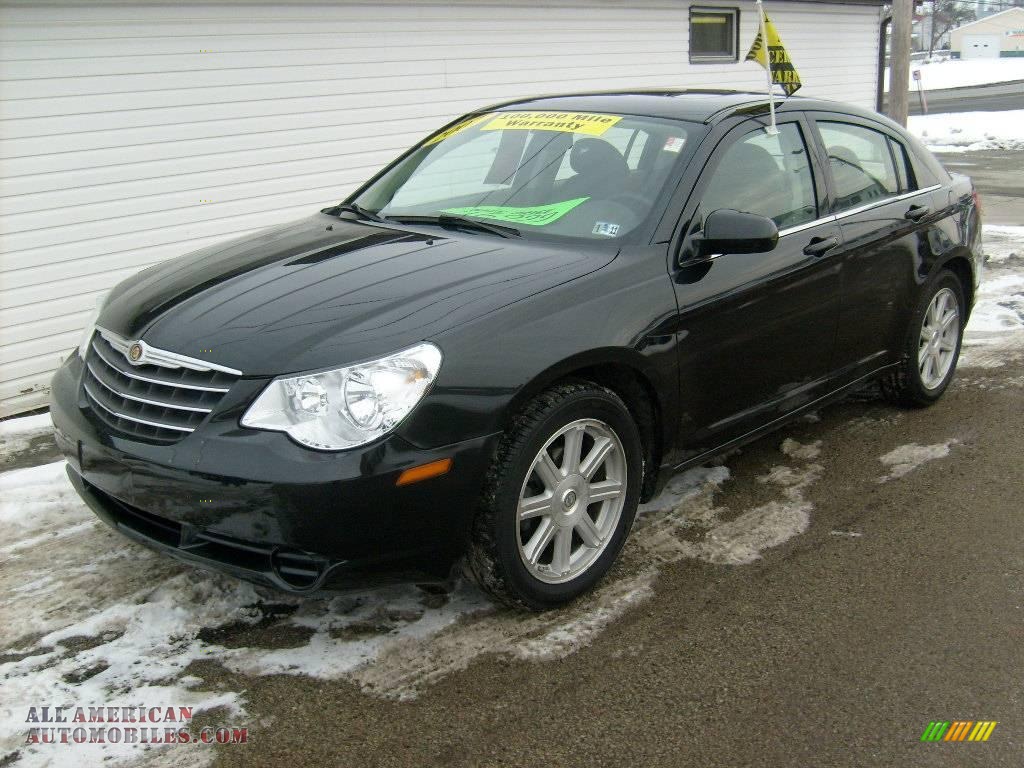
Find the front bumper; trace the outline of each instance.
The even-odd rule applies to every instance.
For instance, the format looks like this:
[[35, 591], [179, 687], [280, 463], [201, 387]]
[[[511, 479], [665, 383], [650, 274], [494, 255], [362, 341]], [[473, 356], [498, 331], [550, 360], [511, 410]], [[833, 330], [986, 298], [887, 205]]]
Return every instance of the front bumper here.
[[[363, 448], [333, 454], [306, 450], [281, 433], [242, 429], [237, 422], [246, 404], [263, 383], [243, 380], [226, 396], [221, 408], [200, 428], [174, 445], [155, 445], [115, 435], [93, 417], [81, 392], [82, 361], [76, 354], [59, 369], [53, 380], [51, 407], [57, 442], [68, 461], [68, 475], [84, 501], [108, 524], [137, 541], [178, 558], [292, 592], [342, 588], [379, 579], [443, 578], [463, 551], [477, 498], [498, 434], [432, 449], [420, 449], [395, 434]], [[452, 470], [443, 476], [399, 488], [394, 484], [401, 470], [446, 457], [453, 458]]]

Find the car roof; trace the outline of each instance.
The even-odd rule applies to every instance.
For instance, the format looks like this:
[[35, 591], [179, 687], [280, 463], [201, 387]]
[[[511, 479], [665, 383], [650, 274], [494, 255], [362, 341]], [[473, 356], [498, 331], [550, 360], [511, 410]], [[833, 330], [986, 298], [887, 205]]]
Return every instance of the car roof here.
[[[693, 89], [666, 89], [652, 89], [574, 93], [531, 97], [494, 105], [485, 111], [522, 110], [590, 112], [605, 112], [662, 118], [686, 120], [712, 124], [731, 115], [747, 112], [755, 114], [767, 109], [768, 98], [764, 92], [731, 90]], [[777, 96], [775, 102], [779, 113], [797, 110], [815, 110], [841, 113], [875, 120], [896, 127], [891, 121], [875, 112], [844, 103], [822, 99], [796, 96], [787, 97]]]

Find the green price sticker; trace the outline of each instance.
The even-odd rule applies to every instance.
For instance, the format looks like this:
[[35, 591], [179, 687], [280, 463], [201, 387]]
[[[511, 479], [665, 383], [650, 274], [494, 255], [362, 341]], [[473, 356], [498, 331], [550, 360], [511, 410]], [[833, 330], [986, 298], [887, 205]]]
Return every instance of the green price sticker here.
[[559, 219], [578, 206], [587, 201], [590, 197], [583, 197], [545, 205], [525, 207], [499, 206], [479, 206], [445, 209], [441, 213], [454, 215], [508, 222], [533, 226], [544, 226]]

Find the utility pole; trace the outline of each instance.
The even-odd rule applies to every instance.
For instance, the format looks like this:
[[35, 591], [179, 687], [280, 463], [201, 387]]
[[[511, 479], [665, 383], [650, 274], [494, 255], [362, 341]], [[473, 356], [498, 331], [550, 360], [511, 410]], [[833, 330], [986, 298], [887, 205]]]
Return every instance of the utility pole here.
[[908, 111], [910, 57], [914, 0], [892, 0], [892, 23], [890, 69], [888, 101], [888, 111], [890, 118], [906, 127]]

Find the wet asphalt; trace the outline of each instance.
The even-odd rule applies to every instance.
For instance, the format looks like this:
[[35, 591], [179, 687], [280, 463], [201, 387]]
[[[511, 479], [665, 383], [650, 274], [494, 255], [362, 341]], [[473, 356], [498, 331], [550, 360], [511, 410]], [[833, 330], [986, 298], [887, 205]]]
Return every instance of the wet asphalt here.
[[1024, 108], [1024, 81], [1017, 80], [1002, 83], [925, 91], [924, 96], [925, 101], [924, 105], [912, 81], [908, 104], [909, 114], [915, 115], [924, 113], [923, 106], [927, 106], [927, 113], [952, 113], [974, 111], [1000, 111]]
[[936, 155], [949, 171], [964, 174], [971, 177], [980, 193], [983, 219], [988, 224], [1024, 226], [1024, 152], [1007, 150], [988, 150], [956, 153], [944, 153]]

